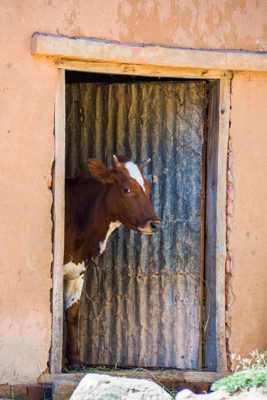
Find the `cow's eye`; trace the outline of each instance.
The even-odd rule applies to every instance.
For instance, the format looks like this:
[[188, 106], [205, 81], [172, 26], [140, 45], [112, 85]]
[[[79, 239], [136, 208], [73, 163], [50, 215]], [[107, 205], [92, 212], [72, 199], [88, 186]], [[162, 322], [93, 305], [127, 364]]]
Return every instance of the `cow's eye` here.
[[123, 189], [124, 193], [129, 194], [131, 193], [131, 190], [130, 189], [126, 187], [126, 188]]

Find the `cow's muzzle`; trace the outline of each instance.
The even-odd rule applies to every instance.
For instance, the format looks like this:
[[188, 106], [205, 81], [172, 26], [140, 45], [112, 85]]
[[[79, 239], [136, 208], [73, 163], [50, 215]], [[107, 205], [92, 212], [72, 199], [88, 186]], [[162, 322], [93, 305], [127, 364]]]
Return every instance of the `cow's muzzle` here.
[[145, 225], [144, 227], [138, 227], [138, 230], [143, 233], [146, 234], [153, 234], [159, 232], [160, 228], [160, 220], [155, 220], [151, 221], [148, 221]]

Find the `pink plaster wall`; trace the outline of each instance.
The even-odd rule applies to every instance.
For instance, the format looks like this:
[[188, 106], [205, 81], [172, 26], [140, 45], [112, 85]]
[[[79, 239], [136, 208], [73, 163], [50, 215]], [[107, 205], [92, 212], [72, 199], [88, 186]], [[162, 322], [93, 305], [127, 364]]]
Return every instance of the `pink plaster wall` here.
[[54, 99], [57, 71], [46, 64], [39, 63], [30, 56], [29, 48], [30, 38], [30, 26], [25, 33], [19, 22], [24, 18], [17, 18], [17, 24], [4, 17], [0, 9], [0, 45], [1, 49], [0, 74], [0, 125], [1, 129], [0, 150], [0, 185], [1, 189], [0, 210], [1, 219], [0, 228], [0, 314], [1, 318], [0, 331], [0, 383], [27, 382], [35, 379], [46, 367], [51, 337], [50, 294], [51, 282], [50, 275], [51, 259], [51, 207], [52, 197], [48, 185], [50, 180], [53, 154]]
[[[50, 61], [32, 57], [30, 53], [31, 36], [35, 31], [73, 36], [93, 37], [111, 40], [195, 48], [202, 48], [267, 50], [267, 9], [265, 0], [213, 0], [208, 2], [204, 0], [147, 0], [140, 2], [133, 0], [24, 0], [0, 0], [0, 124], [1, 130], [0, 185], [1, 189], [0, 210], [0, 265], [0, 383], [23, 383], [35, 381], [47, 366], [51, 337], [50, 293], [51, 283], [50, 273], [52, 257], [51, 230], [51, 213], [52, 198], [49, 186], [52, 162], [54, 157], [54, 104], [57, 76], [57, 71]], [[266, 239], [267, 223], [265, 211], [266, 187], [264, 180], [266, 169], [266, 154], [267, 76], [263, 74], [237, 74], [233, 81], [233, 93], [232, 126], [235, 190], [235, 203], [234, 224], [230, 239], [230, 244], [233, 257], [233, 298], [230, 349], [236, 352], [245, 352], [255, 346], [262, 348], [266, 347], [264, 333], [267, 317], [264, 308], [266, 301]]]
[[244, 355], [256, 348], [263, 350], [267, 350], [267, 337], [266, 333], [267, 325], [267, 218], [266, 206], [267, 194], [266, 178], [267, 174], [267, 126], [266, 122], [267, 110], [267, 74], [253, 73], [239, 73], [233, 78], [232, 101], [232, 127], [231, 132], [232, 138], [234, 189], [234, 209], [229, 249], [232, 256], [232, 289], [230, 313], [231, 321], [230, 349], [233, 353]]

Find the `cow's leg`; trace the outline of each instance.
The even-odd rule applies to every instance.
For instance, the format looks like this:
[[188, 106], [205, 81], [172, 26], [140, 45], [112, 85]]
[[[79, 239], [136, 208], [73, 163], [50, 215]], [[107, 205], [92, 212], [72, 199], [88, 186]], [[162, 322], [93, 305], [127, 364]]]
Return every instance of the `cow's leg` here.
[[84, 283], [84, 273], [74, 279], [65, 279], [70, 277], [69, 275], [65, 275], [64, 284], [64, 301], [65, 311], [67, 326], [67, 357], [69, 361], [71, 367], [78, 369], [81, 367], [81, 363], [80, 356], [78, 340], [78, 327], [79, 317], [80, 301]]
[[66, 311], [67, 333], [67, 357], [70, 366], [74, 369], [80, 369], [81, 367], [80, 353], [79, 349], [78, 336], [79, 309], [80, 309], [80, 300], [74, 304], [69, 308]]

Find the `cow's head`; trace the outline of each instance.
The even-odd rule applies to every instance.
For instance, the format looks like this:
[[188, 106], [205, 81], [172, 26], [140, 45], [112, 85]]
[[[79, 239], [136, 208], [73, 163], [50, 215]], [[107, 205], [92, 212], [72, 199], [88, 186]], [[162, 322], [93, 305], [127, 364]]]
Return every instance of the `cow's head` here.
[[144, 177], [142, 173], [144, 165], [138, 165], [130, 161], [124, 157], [119, 157], [113, 156], [114, 164], [114, 168], [109, 169], [100, 161], [93, 159], [88, 159], [88, 168], [92, 176], [103, 184], [108, 185], [108, 188], [106, 201], [108, 202], [107, 206], [110, 211], [112, 220], [117, 220], [130, 229], [141, 231], [142, 233], [151, 234], [158, 232], [160, 228], [160, 221], [155, 212], [149, 199], [150, 191], [150, 184]]

